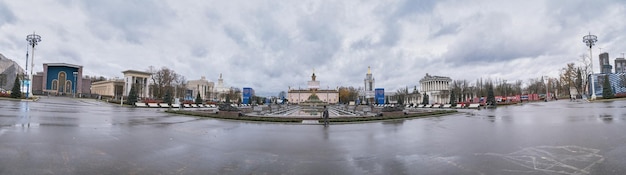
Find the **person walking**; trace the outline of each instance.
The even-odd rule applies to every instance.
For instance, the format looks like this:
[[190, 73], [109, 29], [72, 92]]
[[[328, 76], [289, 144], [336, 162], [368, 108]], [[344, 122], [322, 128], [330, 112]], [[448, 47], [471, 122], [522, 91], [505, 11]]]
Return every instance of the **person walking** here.
[[324, 126], [328, 126], [329, 124], [329, 120], [328, 122], [329, 117], [329, 113], [327, 108], [326, 107], [325, 105], [324, 107], [323, 116], [324, 122]]

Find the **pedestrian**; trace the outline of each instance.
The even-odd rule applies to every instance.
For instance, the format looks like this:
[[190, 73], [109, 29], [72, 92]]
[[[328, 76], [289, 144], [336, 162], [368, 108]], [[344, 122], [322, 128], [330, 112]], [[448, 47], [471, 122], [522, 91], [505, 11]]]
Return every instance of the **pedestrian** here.
[[329, 125], [329, 120], [328, 122], [329, 117], [329, 113], [327, 108], [325, 107], [327, 106], [324, 106], [323, 117], [324, 121], [324, 125], [327, 126]]

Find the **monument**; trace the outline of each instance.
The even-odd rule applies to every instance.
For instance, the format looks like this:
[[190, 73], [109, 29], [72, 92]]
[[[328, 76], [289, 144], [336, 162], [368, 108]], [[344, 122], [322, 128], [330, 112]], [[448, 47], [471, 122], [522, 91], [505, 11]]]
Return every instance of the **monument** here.
[[339, 94], [337, 89], [330, 89], [328, 85], [326, 89], [320, 89], [320, 81], [315, 80], [317, 78], [314, 71], [311, 77], [311, 81], [307, 81], [307, 88], [303, 89], [299, 87], [296, 89], [290, 87], [287, 96], [289, 103], [293, 104], [310, 105], [318, 105], [335, 104], [339, 102]]
[[327, 102], [320, 100], [316, 93], [319, 88], [320, 84], [320, 82], [318, 81], [316, 81], [316, 76], [314, 72], [313, 73], [311, 77], [311, 81], [308, 81], [308, 87], [311, 92], [311, 94], [305, 101], [301, 103], [301, 105], [310, 106], [324, 105], [328, 104]]

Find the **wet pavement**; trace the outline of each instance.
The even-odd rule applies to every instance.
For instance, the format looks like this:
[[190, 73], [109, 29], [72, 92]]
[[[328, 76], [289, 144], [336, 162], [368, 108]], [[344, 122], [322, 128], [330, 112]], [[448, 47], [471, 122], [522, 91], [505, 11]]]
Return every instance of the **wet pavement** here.
[[0, 100], [0, 174], [525, 174], [626, 174], [626, 101], [590, 103], [563, 101], [531, 103], [518, 106], [501, 107], [491, 110], [470, 110], [447, 116], [357, 124], [334, 125], [328, 126], [245, 122], [199, 118], [168, 114], [155, 109], [128, 108], [86, 99], [44, 97], [38, 102], [21, 102]]

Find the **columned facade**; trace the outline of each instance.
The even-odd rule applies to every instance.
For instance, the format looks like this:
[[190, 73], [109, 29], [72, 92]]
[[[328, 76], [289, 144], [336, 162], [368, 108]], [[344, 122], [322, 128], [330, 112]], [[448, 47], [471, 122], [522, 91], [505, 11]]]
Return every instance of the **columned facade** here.
[[188, 89], [192, 90], [192, 97], [195, 99], [198, 93], [200, 96], [203, 100], [210, 100], [211, 98], [211, 92], [214, 88], [214, 83], [207, 80], [206, 77], [202, 76], [201, 79], [197, 80], [192, 80], [188, 81], [188, 86], [187, 84]]
[[308, 88], [306, 89], [289, 89], [287, 96], [289, 103], [295, 104], [299, 104], [305, 102], [309, 102], [311, 95], [315, 95], [317, 99], [321, 102], [331, 104], [335, 104], [339, 102], [339, 95], [338, 90], [334, 89], [320, 89], [320, 81], [317, 81], [315, 73], [311, 75], [312, 80], [307, 82]]
[[149, 83], [148, 79], [150, 78], [151, 74], [151, 73], [133, 70], [127, 70], [122, 72], [124, 75], [124, 86], [123, 95], [128, 97], [131, 87], [135, 86], [137, 94], [139, 98], [144, 98], [149, 97]]
[[447, 77], [439, 76], [432, 76], [426, 73], [426, 76], [420, 80], [420, 91], [426, 93], [429, 98], [429, 104], [433, 104], [437, 103], [440, 104], [449, 103], [450, 87], [451, 78]]

